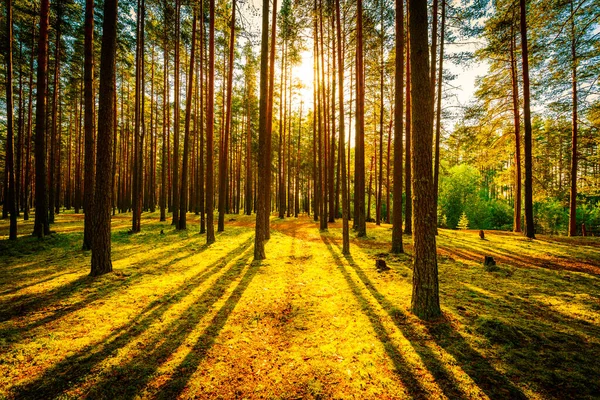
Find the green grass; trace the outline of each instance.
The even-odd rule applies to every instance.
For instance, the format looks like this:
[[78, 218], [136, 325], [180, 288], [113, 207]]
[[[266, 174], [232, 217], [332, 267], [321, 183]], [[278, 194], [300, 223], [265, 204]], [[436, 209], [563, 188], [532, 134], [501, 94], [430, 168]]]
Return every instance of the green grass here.
[[[266, 248], [268, 260], [253, 264], [253, 217], [229, 216], [225, 232], [217, 235], [217, 243], [206, 247], [204, 235], [198, 234], [197, 216], [189, 215], [188, 231], [176, 232], [168, 222], [158, 222], [158, 214], [144, 214], [141, 234], [129, 235], [130, 214], [113, 217], [113, 273], [97, 278], [88, 277], [90, 252], [81, 251], [83, 216], [65, 213], [57, 216], [56, 233], [42, 241], [29, 236], [33, 222], [19, 223], [22, 235], [16, 243], [7, 241], [8, 221], [0, 221], [0, 398], [424, 398], [535, 398], [600, 398], [600, 240], [589, 238], [541, 237], [533, 242], [513, 233], [486, 232], [486, 240], [480, 240], [477, 232], [440, 230], [437, 245], [443, 319], [425, 324], [410, 313], [412, 248], [410, 236], [405, 236], [406, 255], [388, 255], [391, 236], [390, 225], [369, 225], [366, 239], [352, 237], [350, 257], [340, 254], [340, 223], [332, 224], [327, 232], [321, 232], [310, 218], [272, 220], [273, 235]], [[494, 256], [499, 267], [492, 271], [482, 267], [484, 255]], [[380, 274], [374, 266], [377, 258], [384, 258], [391, 270]]]

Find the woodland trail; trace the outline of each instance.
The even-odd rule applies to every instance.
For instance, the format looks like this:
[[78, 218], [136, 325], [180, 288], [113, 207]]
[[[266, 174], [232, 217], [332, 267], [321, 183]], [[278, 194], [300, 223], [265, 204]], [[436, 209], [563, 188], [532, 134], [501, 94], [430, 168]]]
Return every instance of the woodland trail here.
[[[272, 221], [272, 237], [267, 246], [267, 261], [252, 263], [253, 217], [233, 216], [215, 244], [207, 248], [204, 236], [196, 233], [197, 217], [191, 217], [188, 232], [177, 232], [151, 215], [142, 220], [142, 233], [130, 236], [126, 231], [127, 214], [113, 219], [113, 247], [114, 273], [97, 279], [88, 278], [89, 254], [80, 251], [81, 218], [68, 214], [59, 216], [55, 235], [43, 243], [29, 238], [20, 239], [21, 247], [11, 248], [0, 243], [2, 262], [0, 282], [0, 329], [2, 361], [0, 367], [0, 397], [17, 398], [177, 398], [536, 398], [561, 397], [565, 393], [593, 394], [599, 387], [586, 378], [598, 373], [597, 359], [600, 355], [599, 279], [594, 273], [600, 264], [600, 242], [591, 239], [573, 258], [593, 271], [578, 272], [509, 262], [508, 254], [520, 254], [525, 261], [537, 253], [557, 261], [570, 248], [559, 241], [522, 242], [513, 234], [488, 233], [489, 243], [478, 242], [477, 232], [440, 231], [440, 287], [444, 320], [424, 325], [410, 313], [411, 279], [410, 237], [406, 236], [408, 254], [389, 256], [390, 225], [370, 226], [368, 239], [352, 239], [351, 257], [341, 256], [339, 223], [330, 226], [329, 232], [319, 232], [317, 224], [307, 217]], [[476, 259], [479, 253], [493, 249], [500, 255], [498, 272], [486, 272]], [[375, 259], [384, 258], [392, 270], [380, 274], [375, 267]], [[8, 226], [2, 222], [0, 233]]]

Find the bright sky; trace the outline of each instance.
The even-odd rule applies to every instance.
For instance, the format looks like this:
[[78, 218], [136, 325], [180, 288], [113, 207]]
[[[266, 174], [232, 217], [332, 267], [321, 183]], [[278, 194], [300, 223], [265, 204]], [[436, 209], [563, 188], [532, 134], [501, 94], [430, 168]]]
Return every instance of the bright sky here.
[[[473, 99], [477, 77], [484, 75], [487, 71], [488, 66], [484, 63], [472, 63], [468, 65], [455, 65], [446, 59], [444, 69], [455, 75], [456, 79], [450, 82], [445, 82], [445, 92], [450, 93], [450, 97], [444, 99], [443, 108], [457, 113], [459, 107], [465, 106]], [[309, 50], [302, 52], [302, 63], [294, 68], [293, 73], [294, 79], [300, 78], [305, 86], [294, 100], [294, 108], [300, 107], [300, 97], [304, 104], [304, 110], [312, 108], [313, 98], [313, 58], [312, 47], [308, 46]], [[243, 5], [241, 11], [250, 25], [249, 29], [255, 30], [256, 37], [260, 38], [260, 31], [262, 12], [262, 0], [251, 0], [251, 2]], [[480, 44], [471, 42], [470, 44], [445, 44], [445, 50], [446, 54], [463, 51], [474, 50]], [[446, 129], [452, 129], [455, 121], [445, 121]], [[346, 83], [350, 78], [346, 70]], [[281, 0], [278, 0], [278, 10], [281, 5]], [[249, 12], [252, 8], [253, 12]]]

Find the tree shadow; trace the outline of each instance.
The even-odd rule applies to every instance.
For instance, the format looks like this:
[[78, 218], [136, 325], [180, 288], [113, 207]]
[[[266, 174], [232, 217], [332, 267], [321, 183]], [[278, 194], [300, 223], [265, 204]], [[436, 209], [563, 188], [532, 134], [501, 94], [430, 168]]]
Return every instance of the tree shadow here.
[[[448, 346], [446, 341], [436, 340], [436, 343], [454, 357], [461, 367], [490, 399], [525, 399], [523, 392], [497, 370], [465, 341], [463, 337], [447, 322], [431, 326], [448, 326], [446, 333], [452, 334], [453, 346]], [[350, 254], [344, 257], [354, 270], [366, 288], [393, 320], [395, 324], [411, 342], [415, 350], [434, 377], [448, 398], [470, 398], [469, 394], [462, 391], [456, 380], [431, 348], [419, 342], [419, 335], [407, 320], [408, 318], [400, 309], [396, 307], [378, 291], [362, 269], [354, 260]], [[473, 363], [478, 368], [472, 368]], [[434, 339], [438, 339], [433, 335]]]
[[[151, 302], [130, 322], [114, 331], [108, 336], [96, 343], [88, 345], [75, 354], [67, 357], [50, 368], [41, 376], [26, 384], [16, 387], [11, 390], [12, 397], [25, 399], [36, 398], [53, 398], [58, 396], [70, 387], [85, 382], [87, 375], [104, 360], [117, 355], [119, 351], [141, 335], [158, 320], [162, 320], [163, 315], [176, 303], [182, 300], [213, 275], [248, 250], [253, 242], [252, 236], [247, 241], [181, 284], [178, 289]], [[220, 278], [222, 287], [240, 274], [241, 270], [235, 264]], [[105, 384], [101, 387], [106, 390], [123, 390], [122, 383], [113, 379], [110, 383], [113, 387], [108, 387], [109, 380], [105, 377]], [[177, 329], [184, 327], [176, 321], [169, 325], [172, 335], [178, 335]], [[153, 338], [153, 344], [157, 344], [163, 336]], [[211, 297], [205, 293], [202, 297], [210, 303]], [[166, 349], [163, 345], [160, 349], [164, 355]], [[100, 393], [95, 391], [101, 397], [110, 397]], [[157, 350], [151, 353], [157, 358]], [[143, 360], [135, 360], [145, 364], [145, 356]], [[213, 290], [212, 295], [218, 294]]]
[[421, 383], [418, 378], [410, 368], [404, 356], [396, 346], [394, 346], [391, 338], [376, 312], [371, 306], [368, 301], [362, 294], [359, 288], [344, 265], [340, 256], [333, 249], [331, 239], [321, 234], [321, 239], [325, 245], [338, 266], [348, 285], [360, 306], [363, 312], [368, 318], [378, 338], [383, 345], [386, 352], [391, 359], [398, 375], [411, 397], [425, 399], [430, 397], [431, 395]]
[[[469, 298], [470, 307], [478, 310], [478, 314], [466, 316], [469, 328], [486, 341], [500, 350], [508, 374], [529, 383], [546, 397], [557, 398], [574, 398], [595, 397], [600, 393], [600, 381], [588, 378], [600, 375], [600, 367], [597, 361], [600, 356], [600, 346], [596, 339], [600, 337], [600, 327], [589, 322], [563, 314], [534, 299], [524, 299], [517, 296], [497, 297], [492, 298], [479, 292], [474, 297], [467, 287], [459, 290], [456, 296], [460, 298]], [[431, 332], [443, 347], [453, 348], [456, 353], [470, 355], [462, 350], [462, 343], [456, 340], [456, 333], [447, 323], [431, 327]]]
[[219, 310], [203, 333], [198, 339], [185, 358], [178, 366], [173, 374], [173, 378], [162, 387], [157, 397], [167, 399], [177, 398], [185, 388], [190, 379], [210, 349], [214, 344], [215, 340], [225, 325], [230, 315], [239, 301], [241, 297], [260, 268], [260, 264], [251, 264], [236, 287], [225, 303]]
[[[20, 317], [44, 309], [52, 310], [49, 314], [37, 320], [15, 328], [10, 327], [0, 330], [0, 336], [7, 338], [9, 342], [19, 338], [24, 333], [87, 307], [91, 303], [102, 299], [113, 294], [126, 290], [130, 286], [142, 280], [155, 266], [150, 266], [140, 269], [128, 276], [122, 275], [117, 272], [100, 278], [84, 275], [68, 283], [53, 289], [42, 295], [31, 296], [24, 295], [11, 298], [8, 304], [4, 302], [0, 303], [1, 310], [0, 315], [0, 323], [16, 317]], [[197, 255], [199, 253], [192, 253], [173, 259], [166, 267], [187, 258]], [[65, 300], [83, 292], [79, 297], [78, 300], [65, 306]], [[169, 256], [153, 259], [153, 263], [158, 263]], [[203, 246], [198, 252], [205, 251], [209, 246]]]

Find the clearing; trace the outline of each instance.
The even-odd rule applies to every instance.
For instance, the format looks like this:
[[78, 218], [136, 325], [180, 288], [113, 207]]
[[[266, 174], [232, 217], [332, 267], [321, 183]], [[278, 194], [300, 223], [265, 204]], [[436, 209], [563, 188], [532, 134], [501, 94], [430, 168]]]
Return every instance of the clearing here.
[[[266, 247], [268, 260], [253, 264], [253, 217], [232, 216], [214, 245], [206, 247], [204, 235], [198, 235], [198, 216], [189, 215], [188, 231], [179, 233], [155, 214], [144, 214], [141, 234], [129, 235], [130, 213], [113, 217], [113, 273], [99, 278], [88, 278], [90, 253], [81, 251], [83, 216], [62, 213], [53, 228], [58, 233], [42, 241], [22, 235], [16, 243], [0, 240], [0, 398], [323, 398], [495, 398], [599, 398], [600, 390], [600, 238], [573, 238], [541, 236], [533, 242], [513, 233], [488, 231], [483, 241], [476, 231], [441, 230], [438, 237], [440, 293], [444, 319], [435, 323], [424, 324], [410, 313], [412, 239], [405, 235], [406, 255], [388, 255], [392, 226], [368, 224], [368, 239], [356, 239], [352, 233], [351, 257], [341, 256], [341, 223], [331, 224], [328, 232], [321, 232], [311, 218], [272, 220], [272, 237]], [[484, 269], [482, 262], [485, 254], [493, 256], [499, 265], [494, 271]], [[380, 274], [375, 267], [376, 258], [384, 258], [391, 270]], [[19, 222], [20, 234], [31, 233], [33, 222]], [[0, 239], [6, 239], [9, 221], [0, 221]]]

